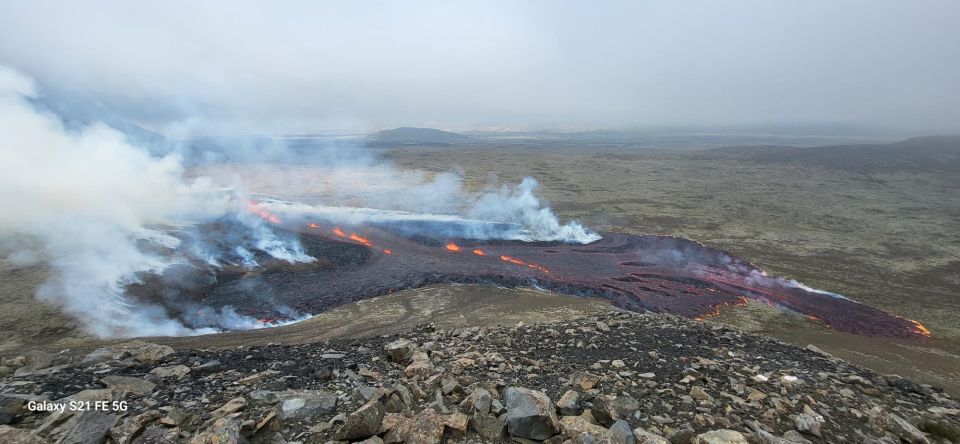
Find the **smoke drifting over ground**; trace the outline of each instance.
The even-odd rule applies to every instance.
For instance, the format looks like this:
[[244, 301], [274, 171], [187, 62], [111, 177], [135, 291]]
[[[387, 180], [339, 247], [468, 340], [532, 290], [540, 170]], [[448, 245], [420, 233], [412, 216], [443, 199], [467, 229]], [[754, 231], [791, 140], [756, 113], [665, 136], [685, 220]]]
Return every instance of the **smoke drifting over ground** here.
[[[239, 315], [228, 306], [219, 311], [178, 301], [176, 290], [181, 269], [208, 270], [226, 266], [255, 268], [265, 259], [295, 263], [315, 260], [303, 252], [295, 238], [277, 232], [263, 218], [253, 214], [237, 174], [219, 174], [216, 178], [192, 173], [177, 149], [158, 157], [148, 147], [131, 144], [126, 134], [101, 123], [69, 129], [57, 115], [45, 109], [32, 79], [0, 65], [0, 186], [4, 191], [0, 195], [0, 250], [7, 259], [21, 263], [48, 263], [54, 275], [36, 294], [40, 299], [61, 306], [97, 336], [178, 335], [264, 326], [262, 322]], [[418, 216], [423, 213], [451, 214], [438, 220], [465, 221], [461, 216], [477, 219], [479, 225], [512, 227], [513, 238], [587, 242], [598, 237], [575, 223], [564, 225], [532, 195], [537, 183], [530, 178], [516, 187], [506, 187], [483, 193], [466, 193], [457, 174], [427, 175], [423, 173], [397, 171], [369, 156], [340, 157], [344, 147], [332, 147], [311, 160], [322, 164], [329, 175], [321, 180], [337, 179], [328, 192], [313, 195], [337, 203], [347, 202], [379, 209], [343, 209], [342, 213], [383, 215], [405, 210], [412, 220], [429, 221], [436, 216]], [[190, 316], [171, 317], [169, 307], [129, 297], [127, 288], [155, 275], [163, 275], [165, 302], [183, 303], [177, 310]], [[340, 180], [362, 171], [369, 175], [362, 181]], [[504, 237], [508, 232], [493, 229], [482, 236]], [[241, 151], [245, 161], [253, 160], [249, 150]], [[304, 316], [290, 310], [289, 319]], [[270, 179], [283, 182], [283, 176]]]

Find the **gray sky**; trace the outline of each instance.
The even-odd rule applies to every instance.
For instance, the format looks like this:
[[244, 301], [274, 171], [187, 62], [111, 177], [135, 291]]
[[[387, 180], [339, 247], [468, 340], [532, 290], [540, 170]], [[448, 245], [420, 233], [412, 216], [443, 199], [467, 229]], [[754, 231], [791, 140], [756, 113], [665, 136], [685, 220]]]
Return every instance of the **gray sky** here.
[[65, 106], [97, 107], [170, 134], [371, 130], [402, 125], [450, 128], [646, 128], [667, 125], [748, 125], [772, 123], [841, 122], [907, 130], [918, 134], [960, 131], [960, 1], [817, 0], [561, 2], [557, 1], [387, 2], [103, 1], [34, 1], [0, 0], [0, 61], [35, 77], [51, 99]]

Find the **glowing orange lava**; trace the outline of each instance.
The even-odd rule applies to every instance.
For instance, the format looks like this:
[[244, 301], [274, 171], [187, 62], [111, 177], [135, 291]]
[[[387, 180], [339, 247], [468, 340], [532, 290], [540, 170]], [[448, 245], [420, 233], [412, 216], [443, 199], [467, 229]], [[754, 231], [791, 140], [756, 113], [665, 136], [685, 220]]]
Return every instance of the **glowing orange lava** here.
[[542, 271], [545, 273], [549, 273], [549, 270], [542, 266], [537, 264], [531, 264], [519, 259], [510, 256], [502, 255], [501, 254], [500, 259], [504, 261], [518, 265], [525, 266]]
[[340, 237], [347, 237], [347, 236], [344, 231], [343, 231], [338, 227], [334, 227], [332, 230], [332, 232], [336, 235]]
[[349, 237], [349, 239], [357, 242], [369, 247], [373, 246], [372, 242], [368, 239], [361, 236], [355, 233], [351, 233]]
[[452, 242], [449, 243], [445, 245], [446, 249], [452, 252], [460, 252], [462, 248], [458, 245]]
[[384, 249], [383, 252], [388, 255], [391, 255], [392, 254], [392, 250], [388, 249]]
[[909, 320], [915, 327], [915, 331], [923, 336], [927, 337], [931, 337], [932, 335], [931, 331], [924, 326], [924, 325], [919, 322], [915, 320]]
[[502, 255], [500, 257], [501, 260], [519, 265], [526, 265], [526, 262], [525, 262], [521, 260], [510, 256]]
[[479, 256], [485, 256], [485, 252], [481, 249], [474, 249], [473, 251], [472, 249], [472, 253]]
[[247, 201], [247, 207], [248, 211], [252, 213], [257, 215], [263, 219], [273, 224], [278, 224], [282, 222], [279, 217], [260, 207], [258, 203], [254, 201]]
[[310, 228], [319, 228], [319, 225], [315, 223], [309, 223], [308, 226]]

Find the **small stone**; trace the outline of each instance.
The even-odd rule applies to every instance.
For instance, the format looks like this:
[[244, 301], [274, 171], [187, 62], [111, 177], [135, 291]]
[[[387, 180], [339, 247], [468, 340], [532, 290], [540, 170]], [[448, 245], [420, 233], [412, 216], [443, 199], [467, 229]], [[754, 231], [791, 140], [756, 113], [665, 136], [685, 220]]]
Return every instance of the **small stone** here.
[[590, 390], [594, 388], [600, 380], [600, 376], [585, 372], [581, 372], [576, 375], [574, 379], [574, 384], [584, 390]]
[[703, 387], [699, 386], [693, 386], [690, 391], [689, 395], [696, 400], [701, 401], [706, 401], [713, 402], [714, 398], [705, 391]]

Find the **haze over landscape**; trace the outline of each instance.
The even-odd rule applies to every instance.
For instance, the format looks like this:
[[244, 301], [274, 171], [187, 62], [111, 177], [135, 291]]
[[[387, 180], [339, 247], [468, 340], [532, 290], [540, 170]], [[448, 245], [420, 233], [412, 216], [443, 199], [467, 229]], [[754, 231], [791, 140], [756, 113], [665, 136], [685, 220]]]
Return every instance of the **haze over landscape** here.
[[921, 8], [909, 1], [813, 1], [795, 2], [754, 0], [730, 2], [614, 1], [598, 6], [566, 1], [490, 2], [287, 2], [277, 5], [251, 1], [209, 2], [2, 2], [0, 60], [38, 79], [47, 100], [69, 115], [102, 115], [131, 121], [172, 137], [205, 134], [279, 134], [323, 132], [365, 132], [400, 126], [436, 127], [455, 130], [495, 128], [560, 130], [742, 127], [758, 131], [785, 124], [794, 133], [806, 127], [865, 131], [902, 136], [959, 132], [960, 115], [960, 30], [954, 25], [960, 6], [952, 0], [926, 0]]
[[0, 443], [232, 444], [457, 442], [663, 443], [960, 443], [960, 176], [960, 1], [623, 1], [345, 1], [0, 1], [0, 366]]

